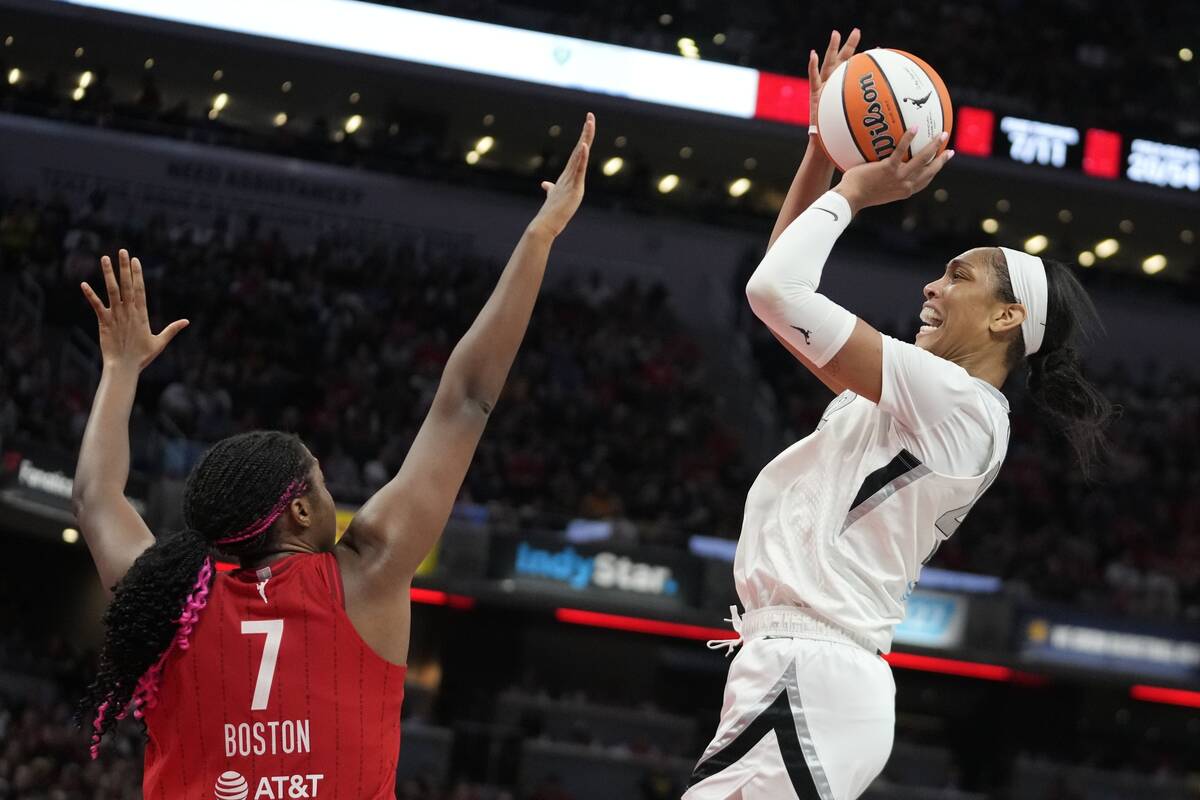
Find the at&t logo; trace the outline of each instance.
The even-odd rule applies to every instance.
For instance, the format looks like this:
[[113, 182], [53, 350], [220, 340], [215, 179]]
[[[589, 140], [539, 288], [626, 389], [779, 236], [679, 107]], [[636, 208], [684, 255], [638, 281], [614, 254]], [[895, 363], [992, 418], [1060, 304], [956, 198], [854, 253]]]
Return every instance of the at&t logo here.
[[215, 800], [247, 800], [249, 788], [246, 779], [236, 771], [225, 771], [218, 779], [214, 788]]
[[253, 795], [250, 794], [250, 786], [246, 778], [236, 771], [226, 771], [221, 774], [214, 786], [214, 800], [282, 800], [286, 799], [317, 798], [319, 784], [324, 778], [324, 774], [285, 775], [281, 776], [264, 776], [259, 779]]

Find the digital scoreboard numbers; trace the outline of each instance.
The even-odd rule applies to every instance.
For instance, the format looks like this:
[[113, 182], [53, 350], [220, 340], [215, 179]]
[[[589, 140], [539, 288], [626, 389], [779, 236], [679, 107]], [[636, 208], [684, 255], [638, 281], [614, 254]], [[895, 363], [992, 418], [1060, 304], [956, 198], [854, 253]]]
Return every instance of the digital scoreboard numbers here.
[[1127, 161], [1126, 178], [1132, 181], [1177, 189], [1200, 190], [1200, 150], [1141, 139], [1133, 139]]
[[1079, 143], [1079, 132], [1075, 128], [1013, 117], [1006, 116], [1001, 118], [1000, 131], [1007, 136], [1009, 156], [1014, 160], [1026, 164], [1036, 164], [1061, 168], [1067, 165], [1069, 148]]

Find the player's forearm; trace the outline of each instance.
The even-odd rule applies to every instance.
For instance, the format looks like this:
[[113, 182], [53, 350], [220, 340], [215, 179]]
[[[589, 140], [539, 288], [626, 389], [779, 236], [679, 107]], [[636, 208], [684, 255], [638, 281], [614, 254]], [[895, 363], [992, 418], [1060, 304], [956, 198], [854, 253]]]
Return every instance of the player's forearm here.
[[851, 219], [846, 200], [832, 191], [820, 197], [788, 226], [775, 245], [764, 257], [746, 287], [747, 298], [755, 315], [816, 367], [821, 368], [834, 356], [853, 331], [856, 317], [817, 292], [824, 265], [836, 241]]
[[524, 232], [489, 298], [471, 326], [455, 348], [446, 366], [443, 382], [462, 393], [464, 399], [477, 403], [489, 411], [497, 402], [526, 331], [541, 287], [554, 235], [532, 223]]
[[804, 156], [783, 203], [769, 240], [768, 249], [772, 247], [780, 236], [794, 220], [818, 198], [830, 188], [834, 173], [834, 165], [826, 155], [814, 137], [810, 136]]
[[95, 497], [107, 494], [122, 496], [128, 479], [130, 464], [129, 419], [136, 393], [139, 370], [137, 365], [105, 364], [83, 437], [74, 478], [73, 501], [77, 514]]

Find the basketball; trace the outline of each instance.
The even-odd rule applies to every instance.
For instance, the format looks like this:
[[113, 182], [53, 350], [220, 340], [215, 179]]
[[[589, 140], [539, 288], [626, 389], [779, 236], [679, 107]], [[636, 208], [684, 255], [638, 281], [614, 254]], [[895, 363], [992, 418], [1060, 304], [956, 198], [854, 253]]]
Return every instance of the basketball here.
[[818, 110], [819, 142], [831, 159], [844, 171], [856, 165], [886, 158], [893, 152], [907, 127], [916, 126], [918, 130], [911, 151], [916, 152], [931, 142], [943, 131], [949, 133], [952, 128], [952, 108], [949, 94], [942, 79], [927, 63], [912, 54], [894, 49], [876, 48], [853, 56], [834, 71], [822, 89]]

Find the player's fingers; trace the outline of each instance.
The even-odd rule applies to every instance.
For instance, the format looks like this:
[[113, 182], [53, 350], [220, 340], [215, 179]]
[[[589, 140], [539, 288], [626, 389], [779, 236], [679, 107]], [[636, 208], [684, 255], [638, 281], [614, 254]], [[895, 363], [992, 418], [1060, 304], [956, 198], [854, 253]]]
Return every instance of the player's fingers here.
[[835, 30], [831, 32], [830, 40], [823, 58], [822, 64], [825, 69], [830, 69], [840, 46], [841, 40], [840, 32]]
[[147, 316], [146, 312], [147, 306], [144, 281], [141, 264], [139, 259], [135, 257], [131, 259], [131, 268], [133, 288], [133, 297], [135, 305], [141, 312], [143, 317]]
[[915, 138], [917, 130], [918, 129], [914, 126], [905, 131], [892, 154], [888, 156], [888, 161], [894, 161], [894, 166], [899, 168], [904, 160], [905, 155], [908, 154], [912, 142]]
[[581, 141], [580, 146], [579, 158], [576, 165], [575, 177], [581, 184], [585, 176], [590, 152], [590, 144]]
[[133, 282], [132, 277], [129, 254], [125, 248], [119, 251], [119, 263], [118, 278], [121, 294], [122, 302], [133, 302], [134, 298]]
[[956, 155], [954, 150], [948, 149], [941, 154], [934, 157], [930, 163], [924, 166], [915, 181], [916, 191], [919, 191], [927, 186], [932, 180], [945, 166]]
[[595, 116], [592, 112], [588, 112], [581, 132], [580, 142], [590, 146], [594, 139], [596, 124]]
[[101, 267], [104, 280], [109, 308], [120, 302], [121, 298], [111, 259], [106, 255], [101, 258]]
[[845, 42], [838, 53], [838, 58], [839, 62], [849, 59], [855, 52], [861, 37], [861, 32], [859, 28], [855, 27], [847, 37]]
[[938, 150], [948, 140], [948, 134], [943, 132], [936, 137], [917, 152], [913, 154], [911, 163], [917, 167], [923, 167], [930, 164], [934, 159]]
[[540, 185], [543, 190], [548, 193], [550, 191], [555, 187], [555, 184], [549, 181], [542, 181]]
[[173, 322], [161, 331], [158, 335], [162, 346], [164, 347], [172, 341], [175, 336], [189, 325], [190, 321], [186, 319], [181, 319]]
[[102, 316], [107, 310], [103, 303], [87, 282], [81, 282], [81, 289], [83, 294], [97, 316]]
[[808, 76], [810, 84], [810, 88], [815, 89], [819, 89], [821, 85], [821, 81], [818, 56], [814, 48], [810, 53], [808, 63]]

